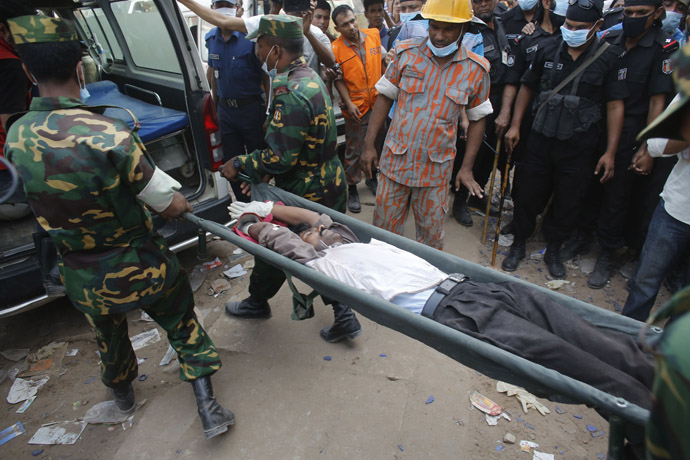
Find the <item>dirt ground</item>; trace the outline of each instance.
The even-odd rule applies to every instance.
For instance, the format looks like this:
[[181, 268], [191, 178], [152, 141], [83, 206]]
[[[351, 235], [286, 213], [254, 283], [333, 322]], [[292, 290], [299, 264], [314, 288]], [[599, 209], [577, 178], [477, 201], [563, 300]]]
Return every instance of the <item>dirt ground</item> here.
[[[97, 348], [88, 324], [64, 299], [24, 314], [0, 321], [0, 350], [29, 348], [33, 351], [54, 341], [68, 341], [67, 349], [78, 349], [77, 355], [64, 357], [62, 374], [53, 375], [24, 414], [15, 413], [19, 406], [6, 403], [0, 419], [0, 430], [20, 421], [27, 432], [0, 446], [0, 458], [85, 459], [438, 459], [531, 459], [534, 454], [522, 452], [519, 445], [502, 442], [506, 434], [539, 444], [537, 451], [554, 454], [556, 459], [605, 459], [609, 424], [591, 409], [539, 400], [552, 411], [544, 417], [532, 409], [524, 414], [517, 400], [496, 392], [496, 382], [418, 342], [360, 317], [365, 333], [353, 341], [329, 345], [318, 336], [319, 329], [332, 321], [332, 313], [318, 300], [316, 317], [299, 323], [290, 319], [291, 295], [286, 285], [272, 302], [273, 316], [270, 320], [234, 320], [224, 315], [223, 306], [228, 300], [245, 297], [249, 275], [232, 280], [227, 291], [217, 296], [208, 295], [212, 282], [223, 278], [222, 271], [236, 264], [251, 262], [251, 256], [233, 254], [234, 246], [220, 240], [209, 243], [207, 260], [198, 260], [194, 249], [179, 254], [188, 272], [201, 263], [219, 257], [225, 266], [208, 270], [206, 279], [195, 295], [199, 316], [219, 349], [224, 366], [212, 379], [218, 400], [235, 413], [237, 422], [227, 434], [205, 441], [190, 385], [179, 381], [177, 361], [165, 366], [158, 365], [168, 346], [166, 338], [138, 350], [140, 378], [133, 383], [138, 400], [147, 399], [129, 423], [114, 425], [88, 425], [74, 445], [31, 445], [27, 443], [41, 425], [82, 418], [91, 406], [108, 398], [105, 388], [100, 382]], [[569, 264], [568, 281], [561, 289], [566, 294], [617, 312], [626, 300], [625, 278], [617, 271], [608, 287], [595, 292], [586, 287], [586, 270], [594, 256]], [[490, 263], [491, 241], [481, 245], [482, 217], [475, 215], [473, 228], [461, 228], [449, 215], [446, 225], [446, 251], [486, 266]], [[550, 279], [537, 254], [545, 247], [538, 238], [528, 243], [528, 257], [514, 276], [542, 285]], [[497, 426], [488, 426], [483, 413], [471, 406], [469, 397], [476, 389], [512, 414], [511, 421], [500, 419]], [[155, 323], [141, 321], [139, 312], [129, 313], [130, 337], [156, 327]], [[361, 187], [363, 211], [357, 218], [370, 222], [373, 209], [373, 196]], [[18, 364], [0, 356], [0, 368], [8, 370]], [[8, 378], [0, 384], [0, 393], [6, 396], [12, 383]], [[508, 248], [499, 246], [498, 266]], [[407, 230], [411, 237], [414, 227], [411, 221]], [[664, 290], [659, 302], [669, 298]]]

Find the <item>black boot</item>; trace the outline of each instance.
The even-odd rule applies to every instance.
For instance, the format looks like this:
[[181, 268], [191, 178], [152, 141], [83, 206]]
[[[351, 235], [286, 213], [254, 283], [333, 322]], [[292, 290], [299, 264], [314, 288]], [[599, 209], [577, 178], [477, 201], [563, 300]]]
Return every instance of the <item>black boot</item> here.
[[578, 231], [575, 235], [564, 244], [561, 253], [561, 258], [564, 262], [570, 260], [576, 256], [586, 254], [589, 252], [592, 240], [592, 233], [583, 233]]
[[[479, 198], [475, 195], [473, 195], [468, 198], [467, 205], [470, 208], [475, 209], [483, 214], [486, 212], [487, 200], [487, 195], [485, 195], [481, 198]], [[490, 217], [498, 217], [498, 209], [493, 206], [493, 203], [490, 209], [489, 213]]]
[[348, 210], [353, 213], [357, 213], [361, 212], [361, 206], [356, 184], [348, 185]]
[[233, 412], [222, 407], [216, 400], [214, 396], [210, 378], [209, 376], [205, 376], [190, 381], [196, 398], [199, 416], [200, 416], [206, 440], [228, 431], [228, 426], [234, 425], [235, 419]]
[[378, 188], [378, 182], [376, 177], [371, 178], [373, 179], [366, 179], [365, 182], [366, 187], [367, 187], [374, 196], [376, 196], [377, 186]]
[[130, 382], [128, 385], [119, 387], [110, 387], [109, 390], [114, 399], [115, 404], [120, 411], [124, 413], [129, 414], [133, 413], [135, 408], [135, 396], [133, 390], [132, 384]]
[[515, 239], [510, 248], [508, 256], [503, 260], [502, 265], [502, 269], [509, 272], [513, 272], [518, 268], [520, 260], [524, 259], [526, 255], [526, 244], [525, 240], [519, 239]]
[[593, 271], [588, 278], [587, 285], [593, 289], [600, 289], [604, 287], [610, 279], [611, 271], [614, 259], [614, 255], [613, 251], [602, 249], [598, 257]]
[[457, 222], [461, 225], [465, 227], [473, 227], [473, 221], [466, 202], [466, 197], [459, 194], [457, 194], [454, 199], [453, 206], [453, 216]]
[[353, 311], [348, 307], [338, 302], [332, 304], [334, 315], [334, 322], [332, 326], [323, 328], [320, 332], [321, 337], [326, 341], [330, 343], [336, 343], [346, 339], [353, 339], [362, 334], [362, 328]]
[[227, 314], [232, 317], [248, 319], [267, 319], [271, 317], [271, 310], [267, 300], [260, 300], [254, 299], [251, 295], [241, 301], [230, 301], [226, 303], [225, 308]]
[[560, 254], [561, 248], [561, 243], [547, 243], [547, 247], [544, 256], [544, 261], [552, 277], [556, 279], [563, 279], [566, 275], [566, 270]]

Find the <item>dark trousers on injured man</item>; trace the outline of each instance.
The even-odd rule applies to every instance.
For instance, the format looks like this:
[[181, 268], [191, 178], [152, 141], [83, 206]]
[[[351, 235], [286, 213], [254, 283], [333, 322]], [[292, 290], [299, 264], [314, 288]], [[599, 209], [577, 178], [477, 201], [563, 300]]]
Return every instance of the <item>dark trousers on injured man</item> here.
[[611, 330], [602, 331], [539, 292], [517, 283], [478, 283], [467, 281], [458, 285], [441, 300], [433, 316], [433, 320], [533, 362], [590, 385], [605, 392], [625, 399], [643, 408], [651, 409], [651, 389], [654, 373], [653, 355], [643, 352], [631, 336]]

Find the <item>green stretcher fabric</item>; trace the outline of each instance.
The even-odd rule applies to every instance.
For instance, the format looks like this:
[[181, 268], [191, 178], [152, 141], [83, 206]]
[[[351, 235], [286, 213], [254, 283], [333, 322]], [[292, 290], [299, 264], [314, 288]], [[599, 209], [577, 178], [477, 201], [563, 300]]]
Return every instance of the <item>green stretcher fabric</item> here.
[[[238, 236], [222, 225], [187, 213], [184, 217], [207, 231], [219, 236], [268, 263], [293, 275], [323, 295], [347, 305], [369, 319], [424, 343], [455, 360], [492, 378], [521, 386], [538, 396], [557, 402], [590, 405], [609, 415], [615, 415], [638, 426], [644, 426], [649, 416], [649, 411], [569, 377], [517, 356], [376, 297], [321, 274], [310, 268]], [[252, 199], [261, 201], [270, 200], [304, 208], [328, 215], [334, 220], [349, 226], [363, 243], [375, 238], [417, 255], [447, 273], [462, 273], [479, 282], [494, 282], [509, 281], [526, 284], [548, 296], [597, 327], [618, 331], [637, 336], [644, 327], [643, 323], [600, 308], [451, 255], [365, 223], [305, 199], [265, 184], [252, 184]], [[647, 332], [647, 341], [653, 343], [661, 334], [661, 328], [649, 328]]]

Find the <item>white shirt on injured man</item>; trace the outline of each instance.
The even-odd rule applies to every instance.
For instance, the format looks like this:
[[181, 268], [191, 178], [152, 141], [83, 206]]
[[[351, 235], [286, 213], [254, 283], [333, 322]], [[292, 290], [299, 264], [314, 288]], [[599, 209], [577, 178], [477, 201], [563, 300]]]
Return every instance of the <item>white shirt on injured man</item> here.
[[[264, 246], [312, 268], [318, 272], [352, 287], [365, 291], [375, 296], [389, 301], [415, 313], [420, 314], [424, 305], [437, 286], [447, 278], [447, 274], [432, 265], [422, 258], [384, 242], [374, 239], [369, 243], [356, 242], [349, 238], [343, 238], [348, 244], [338, 244], [318, 251], [295, 234], [285, 227], [273, 226], [263, 230], [259, 236], [259, 243]], [[315, 227], [322, 225], [338, 233], [337, 225], [327, 215], [321, 215]]]

